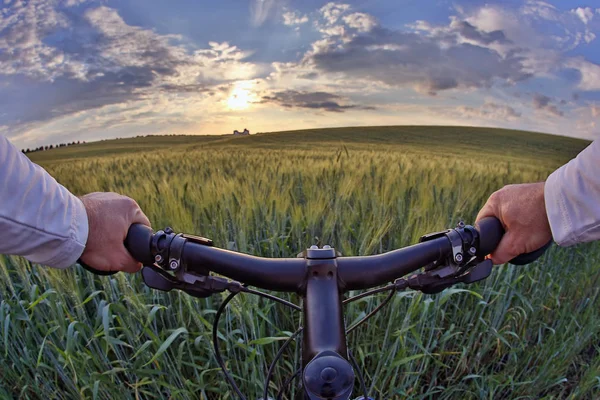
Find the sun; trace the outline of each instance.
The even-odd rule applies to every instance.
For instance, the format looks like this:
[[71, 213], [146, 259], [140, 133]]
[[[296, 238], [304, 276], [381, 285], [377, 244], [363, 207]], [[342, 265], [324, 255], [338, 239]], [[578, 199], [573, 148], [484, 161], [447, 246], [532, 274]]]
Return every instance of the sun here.
[[244, 109], [248, 108], [249, 104], [250, 93], [247, 89], [239, 88], [235, 88], [231, 93], [229, 99], [228, 97], [227, 104], [228, 108], [235, 110], [240, 109]]
[[238, 110], [247, 109], [254, 100], [255, 95], [250, 91], [251, 82], [237, 82], [232, 90], [228, 99], [227, 100], [227, 107], [232, 110]]

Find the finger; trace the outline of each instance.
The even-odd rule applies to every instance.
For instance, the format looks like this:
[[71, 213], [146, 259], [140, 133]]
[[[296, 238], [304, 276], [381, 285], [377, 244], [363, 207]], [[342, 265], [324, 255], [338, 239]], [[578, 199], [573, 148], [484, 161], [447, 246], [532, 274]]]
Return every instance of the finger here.
[[492, 262], [495, 264], [503, 264], [511, 260], [519, 255], [524, 252], [519, 250], [518, 238], [510, 231], [507, 231], [501, 240], [498, 246], [491, 255]]
[[147, 216], [140, 210], [142, 209], [138, 209], [138, 212], [136, 212], [132, 221], [132, 224], [138, 223], [151, 227], [151, 223]]
[[136, 201], [130, 197], [126, 199], [130, 201], [131, 209], [130, 220], [130, 224], [134, 224], [138, 223], [151, 227], [151, 223], [147, 217], [143, 212]]
[[142, 263], [137, 262], [137, 264], [133, 265], [129, 265], [125, 268], [121, 270], [122, 272], [131, 273], [131, 274], [136, 273], [142, 268]]
[[480, 220], [486, 217], [496, 216], [495, 209], [495, 207], [490, 204], [489, 199], [488, 201], [484, 206], [479, 212], [477, 216], [475, 221], [476, 223]]
[[117, 264], [117, 270], [130, 273], [134, 273], [140, 270], [142, 266], [141, 263], [132, 257], [123, 244], [121, 244], [119, 249], [119, 253], [118, 257], [119, 260]]

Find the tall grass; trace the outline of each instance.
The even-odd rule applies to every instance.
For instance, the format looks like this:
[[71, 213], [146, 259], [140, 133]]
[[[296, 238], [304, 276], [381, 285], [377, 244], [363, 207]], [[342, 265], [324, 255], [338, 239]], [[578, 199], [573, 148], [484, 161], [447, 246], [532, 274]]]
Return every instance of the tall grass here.
[[[450, 156], [441, 149], [428, 152], [417, 146], [369, 144], [292, 148], [288, 146], [246, 146], [236, 143], [218, 146], [214, 142], [210, 146], [78, 160], [65, 164], [50, 164], [47, 169], [73, 192], [114, 191], [135, 197], [157, 229], [170, 225], [176, 230], [210, 236], [217, 246], [268, 257], [292, 257], [311, 244], [332, 244], [345, 255], [377, 254], [414, 243], [420, 235], [454, 225], [461, 218], [470, 223], [491, 192], [509, 183], [541, 180], [570, 155], [555, 149], [541, 157], [503, 157], [478, 150]], [[594, 244], [568, 249], [551, 248], [541, 260], [527, 267], [501, 266], [484, 283], [453, 288], [433, 297], [410, 291], [399, 293], [387, 308], [349, 336], [349, 345], [362, 368], [372, 397], [422, 399], [597, 398], [600, 381], [600, 357], [597, 350], [600, 315], [598, 308], [599, 247]], [[97, 277], [77, 268], [59, 272], [31, 264], [17, 257], [0, 258], [0, 397], [39, 399], [88, 398], [93, 399], [186, 398], [219, 399], [235, 398], [222, 377], [212, 354], [210, 326], [223, 295], [199, 300], [178, 292], [162, 293], [145, 288], [139, 276]], [[227, 312], [220, 326], [222, 350], [232, 371], [249, 400], [260, 398], [266, 371], [281, 342], [295, 330], [301, 316], [261, 299], [239, 294]], [[295, 370], [300, 350], [293, 345], [277, 368], [270, 393], [273, 398], [286, 377]], [[347, 306], [347, 324], [353, 323], [384, 299], [378, 295]]]

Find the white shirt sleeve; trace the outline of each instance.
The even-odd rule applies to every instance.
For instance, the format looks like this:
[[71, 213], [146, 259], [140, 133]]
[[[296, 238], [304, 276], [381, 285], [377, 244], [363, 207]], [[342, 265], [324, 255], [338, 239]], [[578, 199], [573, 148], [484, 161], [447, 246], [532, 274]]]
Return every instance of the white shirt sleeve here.
[[596, 140], [576, 157], [551, 174], [546, 181], [544, 193], [546, 209], [554, 241], [561, 246], [568, 246], [583, 242], [587, 242], [600, 239], [600, 141]]
[[88, 235], [88, 222], [86, 210], [82, 202], [54, 179], [41, 167], [33, 163], [20, 151], [10, 143], [6, 137], [0, 135], [0, 231], [2, 235], [0, 242], [0, 254], [9, 254], [23, 256], [31, 261], [57, 268], [66, 268], [74, 264], [84, 250]]

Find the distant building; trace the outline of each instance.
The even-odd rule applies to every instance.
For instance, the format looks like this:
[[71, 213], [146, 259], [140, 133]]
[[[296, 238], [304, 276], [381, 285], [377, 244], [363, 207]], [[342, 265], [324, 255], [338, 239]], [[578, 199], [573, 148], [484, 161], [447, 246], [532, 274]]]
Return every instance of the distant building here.
[[241, 132], [237, 130], [234, 130], [233, 135], [250, 135], [250, 133], [246, 128]]

